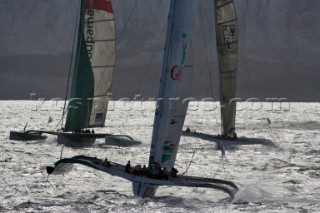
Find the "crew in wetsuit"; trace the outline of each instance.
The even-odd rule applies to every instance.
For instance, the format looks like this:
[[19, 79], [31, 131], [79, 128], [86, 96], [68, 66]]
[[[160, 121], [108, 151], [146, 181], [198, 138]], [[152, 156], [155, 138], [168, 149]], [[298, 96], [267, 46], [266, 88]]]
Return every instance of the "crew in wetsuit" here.
[[133, 169], [133, 174], [135, 175], [139, 175], [140, 177], [141, 173], [141, 165], [136, 165]]
[[163, 173], [163, 178], [167, 180], [168, 180], [169, 173], [168, 172], [165, 166], [162, 171]]
[[130, 174], [131, 166], [130, 162], [129, 160], [125, 167], [125, 172], [129, 174]]
[[233, 138], [235, 140], [239, 139], [238, 138], [236, 133], [234, 131]]
[[178, 170], [173, 167], [172, 166], [171, 173], [172, 177], [177, 177]]
[[154, 162], [151, 164], [151, 168], [149, 168], [148, 178], [149, 177], [153, 178], [157, 178], [159, 177], [159, 173], [161, 168], [159, 164], [160, 163]]
[[112, 166], [111, 165], [109, 161], [108, 161], [106, 157], [104, 163], [103, 161], [103, 166], [108, 167]]
[[143, 176], [147, 176], [148, 174], [148, 170], [146, 166], [144, 164], [143, 167], [141, 169], [141, 173]]

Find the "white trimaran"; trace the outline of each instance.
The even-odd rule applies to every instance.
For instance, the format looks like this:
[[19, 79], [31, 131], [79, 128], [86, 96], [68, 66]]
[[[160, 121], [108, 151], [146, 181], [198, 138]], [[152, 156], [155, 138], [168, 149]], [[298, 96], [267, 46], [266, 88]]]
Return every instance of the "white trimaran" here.
[[[67, 118], [62, 132], [41, 131], [33, 130], [25, 131], [22, 133], [16, 132], [9, 135], [18, 134], [25, 140], [31, 136], [38, 135], [45, 133], [57, 135], [58, 139], [58, 143], [70, 146], [91, 146], [95, 142], [96, 138], [106, 138], [106, 141], [110, 140], [115, 143], [121, 143], [126, 145], [139, 144], [140, 142], [135, 141], [130, 137], [125, 135], [93, 134], [92, 131], [83, 129], [98, 127], [104, 127], [108, 105], [108, 93], [110, 93], [115, 59], [115, 47], [116, 43], [115, 26], [115, 20], [111, 1], [107, 0], [81, 0], [79, 6], [79, 14], [75, 33], [73, 55], [75, 55], [68, 75], [72, 76], [70, 98], [68, 107], [64, 106], [62, 120], [67, 110]], [[66, 97], [70, 91], [67, 86]]]
[[[58, 174], [64, 171], [63, 168], [75, 163], [85, 165], [113, 175], [121, 177], [133, 183], [133, 192], [135, 196], [144, 197], [150, 197], [154, 196], [158, 187], [166, 185], [172, 186], [200, 187], [221, 190], [233, 197], [238, 189], [236, 185], [231, 182], [217, 179], [176, 175], [172, 173], [164, 176], [159, 174], [159, 167], [164, 168], [168, 171], [172, 171], [175, 163], [182, 128], [186, 110], [186, 106], [182, 99], [175, 102], [180, 86], [180, 80], [184, 81], [183, 87], [190, 87], [192, 86], [187, 84], [191, 82], [192, 73], [183, 73], [189, 71], [189, 69], [184, 69], [188, 52], [189, 43], [191, 39], [192, 35], [193, 26], [198, 8], [198, 0], [170, 0], [168, 21], [161, 75], [158, 94], [157, 108], [155, 114], [150, 154], [149, 158], [148, 171], [143, 174], [136, 174], [126, 170], [124, 165], [87, 156], [77, 156], [70, 158], [65, 158], [55, 162], [54, 167], [48, 166], [46, 171], [50, 174]], [[177, 106], [176, 111], [173, 105]], [[183, 74], [187, 74], [185, 79]]]

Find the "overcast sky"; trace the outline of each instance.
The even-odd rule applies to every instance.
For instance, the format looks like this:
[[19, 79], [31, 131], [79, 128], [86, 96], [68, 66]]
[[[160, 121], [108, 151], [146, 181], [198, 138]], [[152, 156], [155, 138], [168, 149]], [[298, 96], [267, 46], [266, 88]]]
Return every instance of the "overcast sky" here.
[[[243, 98], [252, 97], [286, 97], [291, 100], [310, 101], [320, 101], [319, 88], [320, 72], [320, 0], [235, 0], [239, 23], [239, 49], [238, 96]], [[70, 54], [76, 17], [78, 0], [0, 0], [0, 21], [2, 28], [0, 32], [0, 99], [29, 99], [29, 93], [37, 92], [39, 97], [64, 97], [68, 69], [70, 61]], [[157, 95], [157, 86], [160, 73], [163, 43], [167, 13], [168, 1], [162, 0], [113, 0], [116, 19], [117, 38], [116, 67], [113, 85], [113, 92], [116, 97], [133, 97], [135, 93], [140, 93], [147, 98]], [[196, 75], [193, 96], [200, 98], [210, 96], [218, 97], [216, 52], [214, 27], [213, 0], [201, 0], [196, 23], [193, 42], [194, 56], [193, 61]]]

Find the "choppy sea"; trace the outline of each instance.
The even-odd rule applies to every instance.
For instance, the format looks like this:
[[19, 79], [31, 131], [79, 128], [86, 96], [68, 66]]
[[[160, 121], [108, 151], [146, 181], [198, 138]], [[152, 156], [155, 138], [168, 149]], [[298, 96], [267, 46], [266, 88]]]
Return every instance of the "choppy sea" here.
[[[236, 124], [238, 136], [269, 139], [276, 146], [268, 146], [262, 144], [235, 146], [227, 150], [224, 158], [213, 142], [187, 137], [182, 137], [175, 167], [183, 173], [189, 164], [188, 175], [211, 177], [233, 181], [240, 189], [233, 201], [228, 203], [225, 199], [226, 195], [218, 191], [208, 189], [175, 187], [160, 187], [154, 199], [142, 199], [134, 197], [130, 183], [118, 178], [77, 164], [69, 174], [48, 177], [45, 171], [45, 167], [52, 164], [59, 159], [62, 147], [56, 143], [56, 137], [50, 136], [44, 141], [10, 141], [8, 138], [10, 130], [22, 130], [27, 122], [27, 129], [41, 129], [54, 130], [60, 128], [62, 102], [46, 101], [0, 101], [0, 212], [320, 212], [320, 103], [238, 103]], [[154, 114], [155, 102], [122, 102], [110, 102], [105, 128], [95, 130], [102, 133], [125, 134], [142, 141], [141, 145], [133, 147], [106, 146], [103, 140], [98, 139], [94, 147], [81, 149], [64, 149], [63, 156], [69, 157], [81, 154], [103, 158], [107, 157], [113, 161], [125, 164], [129, 160], [134, 164], [145, 164], [148, 159]], [[220, 115], [217, 103], [203, 103], [191, 102], [185, 125], [198, 132], [213, 134], [220, 133]], [[53, 122], [48, 123], [48, 117], [53, 117]]]

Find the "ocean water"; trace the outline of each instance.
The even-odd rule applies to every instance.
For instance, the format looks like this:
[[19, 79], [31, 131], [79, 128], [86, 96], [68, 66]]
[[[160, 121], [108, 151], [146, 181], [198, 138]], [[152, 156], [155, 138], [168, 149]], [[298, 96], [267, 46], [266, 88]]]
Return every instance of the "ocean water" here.
[[[76, 164], [73, 170], [65, 175], [47, 176], [45, 167], [52, 164], [59, 159], [62, 147], [56, 143], [56, 137], [50, 136], [44, 141], [8, 141], [9, 130], [22, 130], [27, 122], [27, 129], [42, 129], [53, 130], [60, 128], [62, 102], [46, 101], [0, 101], [0, 212], [320, 212], [320, 136], [319, 132], [320, 122], [320, 103], [239, 103], [237, 113], [237, 132], [239, 137], [244, 136], [271, 140], [275, 146], [269, 146], [260, 144], [236, 146], [226, 150], [226, 155], [222, 160], [221, 153], [213, 142], [182, 136], [176, 164], [176, 168], [183, 173], [192, 160], [186, 175], [220, 178], [232, 181], [240, 188], [233, 202], [227, 202], [225, 194], [214, 190], [198, 188], [170, 187], [160, 187], [154, 199], [140, 199], [133, 196], [131, 183], [119, 178]], [[142, 141], [141, 145], [133, 147], [106, 146], [103, 140], [97, 140], [95, 147], [80, 149], [64, 149], [63, 156], [70, 157], [81, 154], [103, 158], [107, 157], [113, 161], [125, 164], [130, 159], [132, 164], [145, 164], [148, 160], [155, 103], [151, 102], [111, 102], [106, 122], [106, 127], [97, 129], [96, 132], [104, 132], [116, 134], [127, 134]], [[204, 103], [192, 102], [184, 125], [194, 131], [215, 134], [220, 132], [218, 103]], [[53, 118], [53, 122], [48, 123], [49, 116]]]

